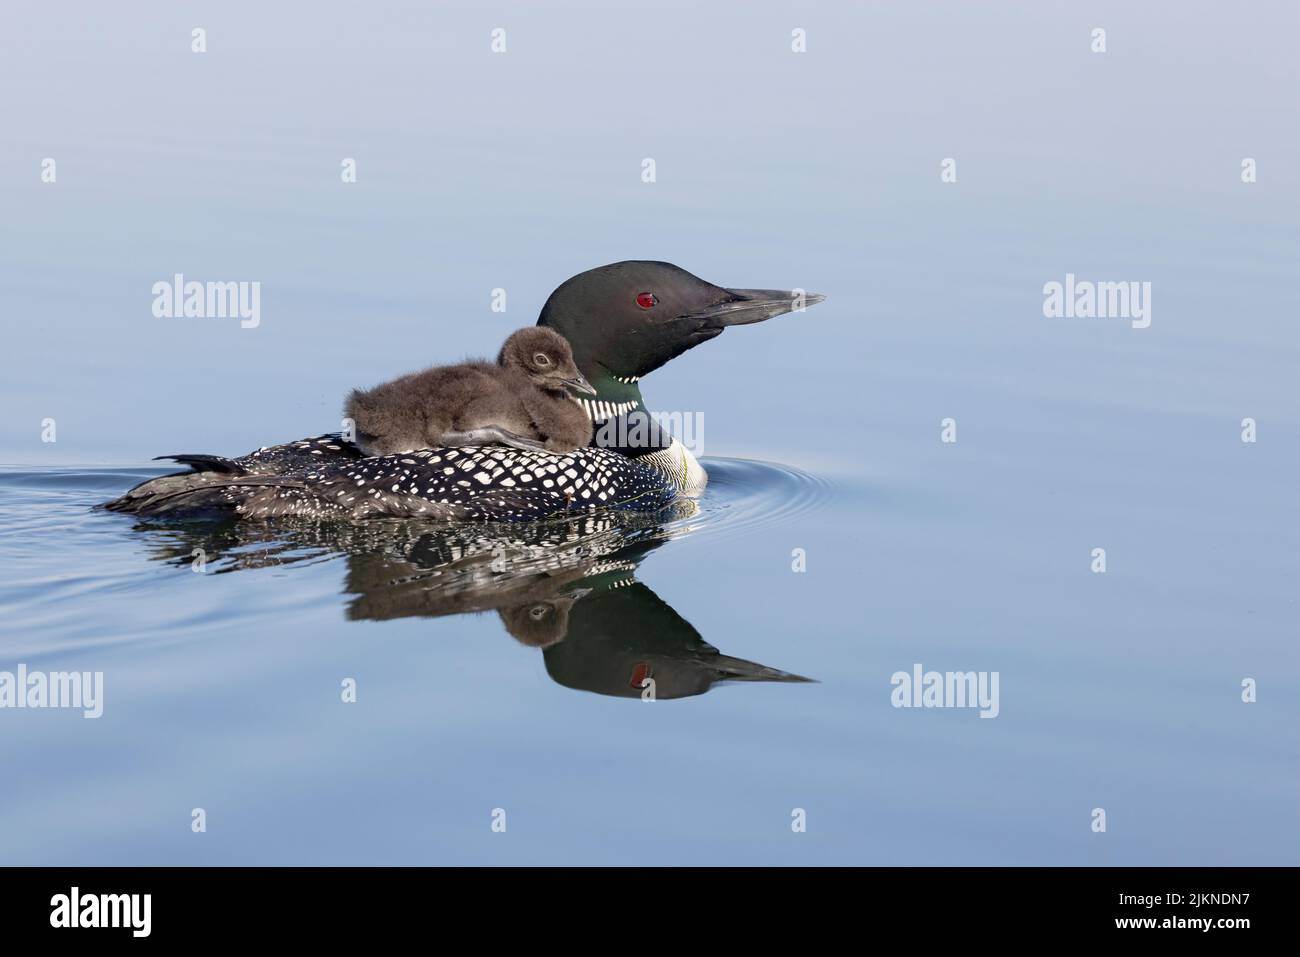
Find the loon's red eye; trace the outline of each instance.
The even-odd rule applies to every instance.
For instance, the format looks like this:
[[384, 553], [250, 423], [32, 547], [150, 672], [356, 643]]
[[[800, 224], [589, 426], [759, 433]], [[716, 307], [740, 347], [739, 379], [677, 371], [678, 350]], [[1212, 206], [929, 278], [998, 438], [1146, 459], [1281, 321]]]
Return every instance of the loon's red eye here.
[[653, 293], [647, 292], [641, 292], [636, 298], [637, 304], [644, 309], [650, 309], [657, 303], [657, 299]]

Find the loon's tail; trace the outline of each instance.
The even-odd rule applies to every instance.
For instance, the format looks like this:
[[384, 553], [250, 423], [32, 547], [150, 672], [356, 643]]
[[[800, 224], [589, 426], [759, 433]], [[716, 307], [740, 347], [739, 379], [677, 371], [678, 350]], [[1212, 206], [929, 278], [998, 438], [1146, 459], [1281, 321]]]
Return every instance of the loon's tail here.
[[102, 506], [107, 510], [145, 516], [180, 514], [193, 515], [206, 512], [225, 513], [242, 513], [254, 507], [259, 515], [295, 514], [305, 491], [305, 484], [298, 478], [281, 476], [229, 475], [216, 471], [190, 471], [147, 480]]
[[306, 470], [354, 460], [361, 454], [337, 435], [324, 435], [283, 445], [263, 448], [237, 459], [209, 454], [184, 453], [156, 457], [190, 467], [190, 471], [173, 473], [145, 481], [100, 507], [113, 511], [148, 516], [158, 515], [268, 517], [284, 515], [320, 516], [341, 511], [331, 503], [323, 500], [302, 475]]

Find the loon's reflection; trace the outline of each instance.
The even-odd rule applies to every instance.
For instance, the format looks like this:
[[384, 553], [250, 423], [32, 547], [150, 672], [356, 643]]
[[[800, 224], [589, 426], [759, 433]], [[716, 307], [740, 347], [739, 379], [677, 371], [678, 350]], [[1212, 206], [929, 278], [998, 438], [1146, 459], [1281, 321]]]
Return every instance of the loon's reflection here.
[[700, 695], [722, 680], [804, 682], [810, 679], [721, 653], [647, 586], [635, 579], [636, 568], [649, 552], [690, 529], [689, 502], [683, 513], [654, 520], [625, 516], [591, 516], [529, 525], [432, 527], [418, 522], [386, 521], [350, 525], [333, 523], [282, 525], [178, 523], [146, 523], [139, 527], [151, 533], [155, 559], [186, 567], [202, 559], [215, 574], [343, 556], [348, 564], [344, 587], [348, 619], [374, 621], [496, 611], [507, 632], [522, 644], [541, 650], [549, 677], [562, 686], [614, 696], [668, 699]]

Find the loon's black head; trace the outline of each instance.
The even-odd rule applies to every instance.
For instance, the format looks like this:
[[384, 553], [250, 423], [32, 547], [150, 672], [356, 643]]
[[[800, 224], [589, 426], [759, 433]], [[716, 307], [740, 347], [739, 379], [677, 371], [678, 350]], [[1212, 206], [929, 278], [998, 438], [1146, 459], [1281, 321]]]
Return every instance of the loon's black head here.
[[570, 278], [550, 294], [537, 323], [552, 328], [568, 339], [579, 367], [597, 387], [607, 374], [621, 381], [642, 377], [689, 349], [720, 334], [727, 326], [754, 323], [820, 302], [825, 297], [796, 290], [730, 289], [713, 285], [670, 263], [651, 261], [624, 261], [596, 268]]

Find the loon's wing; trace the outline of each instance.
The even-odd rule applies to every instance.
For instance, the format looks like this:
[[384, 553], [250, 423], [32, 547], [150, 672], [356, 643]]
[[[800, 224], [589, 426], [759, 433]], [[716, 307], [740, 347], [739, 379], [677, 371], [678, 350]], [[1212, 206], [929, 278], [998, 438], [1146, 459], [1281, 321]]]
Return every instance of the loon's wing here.
[[358, 447], [338, 434], [326, 434], [279, 445], [260, 448], [244, 456], [234, 458], [205, 454], [180, 454], [159, 456], [154, 460], [170, 460], [189, 467], [195, 472], [212, 472], [234, 475], [266, 475], [289, 474], [305, 469], [356, 460], [363, 456]]
[[176, 454], [155, 457], [154, 461], [170, 460], [183, 465], [188, 465], [193, 472], [209, 472], [239, 475], [249, 474], [247, 468], [237, 460], [215, 455], [199, 454]]
[[282, 474], [295, 473], [304, 469], [315, 469], [331, 465], [348, 463], [363, 458], [363, 453], [355, 444], [345, 439], [339, 434], [327, 434], [280, 445], [261, 448], [234, 461], [243, 467], [249, 474]]

